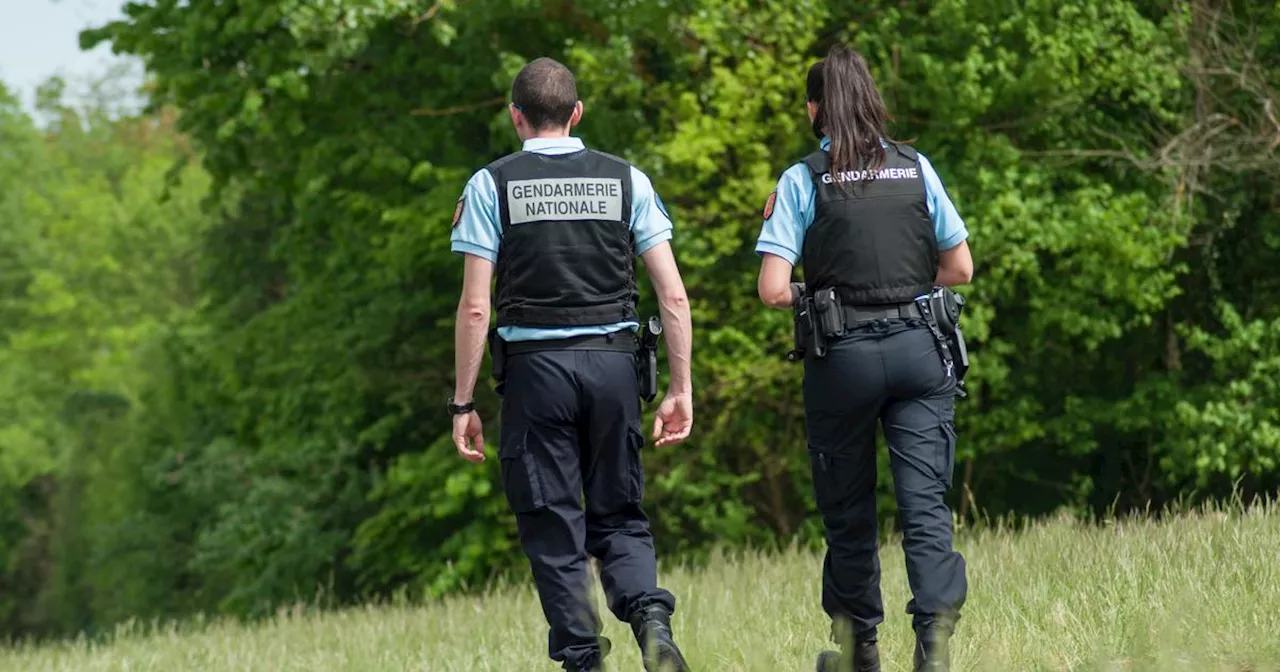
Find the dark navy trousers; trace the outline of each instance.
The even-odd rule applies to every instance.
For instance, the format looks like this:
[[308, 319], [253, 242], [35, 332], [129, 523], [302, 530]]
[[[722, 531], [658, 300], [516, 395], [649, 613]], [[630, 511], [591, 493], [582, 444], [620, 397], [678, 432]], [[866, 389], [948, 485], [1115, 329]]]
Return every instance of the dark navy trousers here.
[[499, 455], [504, 492], [516, 518], [520, 541], [529, 561], [549, 628], [549, 656], [569, 669], [598, 660], [602, 653], [599, 636], [602, 628], [593, 603], [588, 557], [596, 557], [609, 608], [618, 619], [627, 621], [633, 610], [660, 603], [674, 612], [675, 596], [657, 586], [655, 550], [647, 518], [641, 507], [645, 487], [640, 455], [644, 443], [634, 355], [621, 352], [578, 350], [555, 350], [512, 355], [508, 360], [502, 411]]
[[936, 338], [922, 321], [886, 320], [859, 326], [844, 336], [830, 341], [826, 358], [819, 360], [810, 355], [805, 359], [804, 402], [815, 497], [825, 525], [828, 549], [824, 560], [822, 602], [838, 633], [846, 622], [856, 636], [868, 636], [883, 619], [883, 605], [879, 586], [876, 442], [877, 423], [882, 426], [888, 448], [900, 519], [909, 585], [913, 596], [907, 607], [916, 629], [941, 619], [955, 620], [967, 594], [964, 558], [952, 548], [952, 518], [944, 496], [952, 481], [956, 438], [954, 426], [955, 380], [946, 373]]

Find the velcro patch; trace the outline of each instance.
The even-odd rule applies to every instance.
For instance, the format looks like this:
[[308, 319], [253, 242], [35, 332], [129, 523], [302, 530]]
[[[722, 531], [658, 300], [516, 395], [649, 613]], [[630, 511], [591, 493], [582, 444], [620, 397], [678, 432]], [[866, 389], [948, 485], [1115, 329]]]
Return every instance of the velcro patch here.
[[622, 222], [622, 180], [615, 178], [577, 178], [519, 180], [507, 183], [508, 214], [512, 225], [543, 221], [603, 221]]
[[465, 197], [458, 199], [452, 221], [451, 228], [456, 228], [460, 221], [464, 210], [464, 202]]
[[763, 210], [762, 215], [765, 220], [769, 219], [773, 213], [777, 194], [775, 189], [768, 197]]

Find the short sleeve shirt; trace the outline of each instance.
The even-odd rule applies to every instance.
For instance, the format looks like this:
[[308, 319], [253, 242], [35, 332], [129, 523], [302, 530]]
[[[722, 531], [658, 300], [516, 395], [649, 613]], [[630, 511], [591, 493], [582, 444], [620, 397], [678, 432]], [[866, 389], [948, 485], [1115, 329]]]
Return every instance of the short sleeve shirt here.
[[[482, 257], [496, 264], [502, 237], [496, 186], [489, 171], [482, 169], [471, 177], [459, 202], [460, 211], [451, 235], [452, 252]], [[632, 202], [631, 231], [637, 255], [641, 255], [661, 243], [672, 239], [674, 225], [647, 175], [632, 165], [630, 169], [632, 184]], [[498, 334], [506, 341], [559, 339], [591, 335], [600, 335], [638, 328], [638, 323], [632, 321], [601, 325], [555, 328], [501, 327]], [[524, 142], [523, 151], [549, 155], [566, 154], [581, 151], [586, 147], [578, 137], [534, 138]]]
[[[772, 210], [765, 219], [755, 249], [758, 254], [773, 254], [795, 265], [801, 257], [806, 232], [813, 222], [815, 207], [815, 189], [807, 167], [802, 161], [790, 167], [783, 173], [771, 198]], [[925, 155], [919, 153], [919, 162], [926, 189], [926, 205], [933, 223], [939, 250], [951, 249], [967, 239], [968, 233], [965, 224], [948, 195], [938, 175]], [[824, 138], [821, 146], [824, 151], [829, 149], [829, 138]]]

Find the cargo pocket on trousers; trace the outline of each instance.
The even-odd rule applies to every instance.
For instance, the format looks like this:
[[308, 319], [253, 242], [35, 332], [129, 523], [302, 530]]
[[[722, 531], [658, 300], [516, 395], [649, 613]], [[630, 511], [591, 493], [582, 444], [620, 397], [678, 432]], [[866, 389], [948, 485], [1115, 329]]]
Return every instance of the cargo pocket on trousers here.
[[827, 452], [810, 448], [809, 453], [811, 465], [815, 502], [820, 513], [839, 510], [840, 506], [848, 497], [849, 478], [841, 476], [841, 470], [836, 456]]
[[504, 492], [511, 510], [516, 514], [529, 513], [546, 507], [546, 502], [539, 468], [534, 454], [528, 450], [528, 431], [524, 429], [515, 431], [510, 438], [505, 438], [500, 457], [501, 475]]
[[627, 502], [631, 504], [638, 504], [642, 502], [644, 497], [644, 478], [641, 457], [643, 447], [646, 439], [638, 427], [628, 426], [627, 433], [626, 473], [627, 483]]
[[939, 444], [939, 454], [936, 461], [938, 477], [946, 489], [951, 487], [953, 478], [957, 436], [953, 420], [942, 420], [939, 429], [942, 434]]

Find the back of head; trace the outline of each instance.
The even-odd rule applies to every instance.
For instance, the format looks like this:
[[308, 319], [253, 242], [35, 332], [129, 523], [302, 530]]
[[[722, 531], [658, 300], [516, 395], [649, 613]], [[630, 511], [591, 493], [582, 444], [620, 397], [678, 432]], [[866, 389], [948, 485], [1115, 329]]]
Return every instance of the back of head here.
[[826, 58], [810, 68], [807, 79], [807, 98], [819, 107], [813, 123], [815, 134], [830, 137], [829, 157], [832, 172], [837, 173], [852, 170], [877, 170], [884, 164], [885, 150], [880, 141], [887, 138], [885, 129], [888, 113], [865, 60], [859, 53], [840, 43], [831, 48]]
[[578, 99], [575, 78], [568, 68], [553, 59], [543, 57], [535, 60], [525, 66], [513, 81], [511, 93], [512, 101], [521, 111], [531, 127], [538, 131], [562, 128], [570, 123]]

